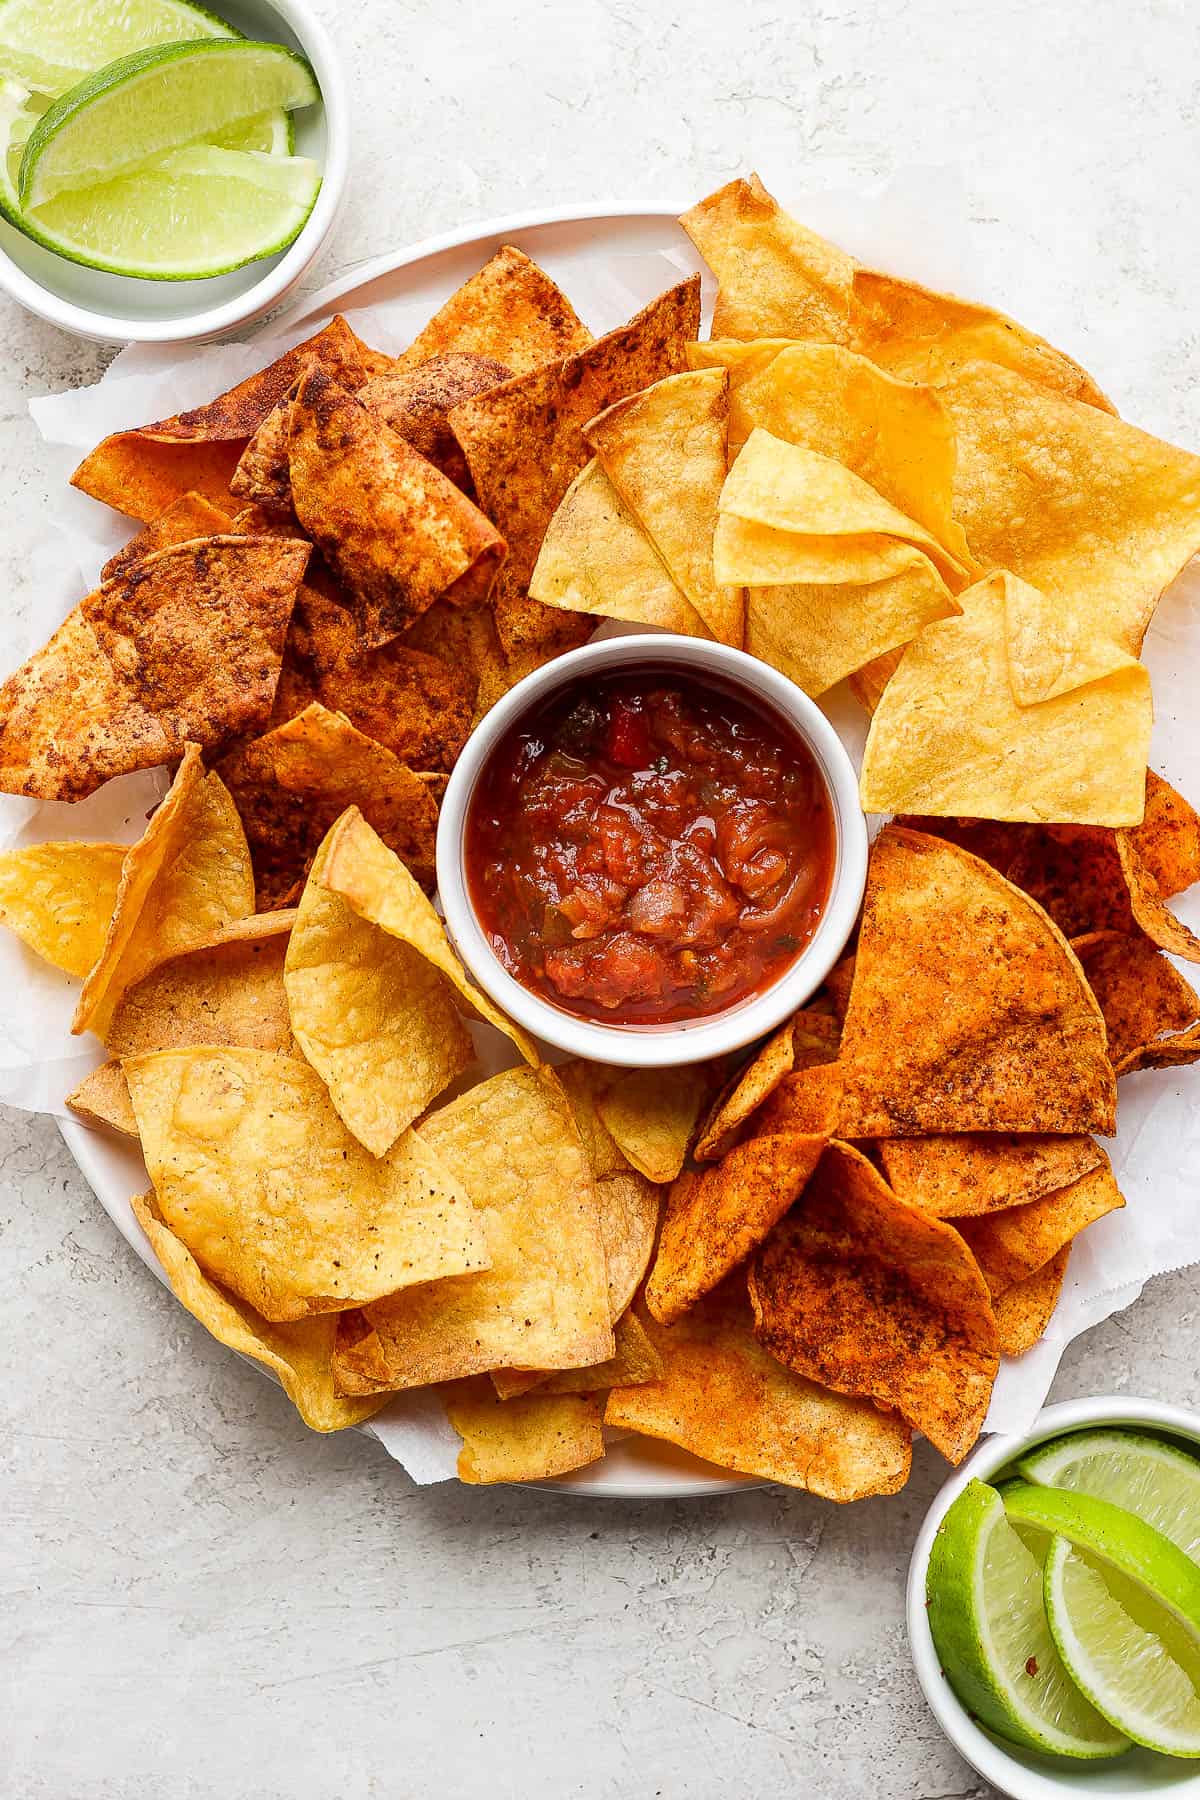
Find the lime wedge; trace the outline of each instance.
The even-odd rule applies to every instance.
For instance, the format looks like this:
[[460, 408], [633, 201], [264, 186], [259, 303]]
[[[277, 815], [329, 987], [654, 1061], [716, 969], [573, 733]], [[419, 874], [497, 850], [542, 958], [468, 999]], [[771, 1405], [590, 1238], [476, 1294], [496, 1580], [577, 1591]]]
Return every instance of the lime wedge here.
[[205, 140], [224, 148], [259, 152], [276, 156], [292, 156], [295, 150], [295, 134], [291, 115], [281, 109], [275, 109], [252, 118], [224, 128]]
[[1008, 1522], [1002, 1497], [993, 1488], [973, 1479], [949, 1509], [934, 1540], [927, 1575], [928, 1616], [934, 1642], [945, 1674], [960, 1702], [990, 1730], [1024, 1747], [1064, 1757], [1098, 1759], [1118, 1755], [1128, 1748], [1128, 1738], [1108, 1724], [1075, 1687], [1058, 1657], [1045, 1614], [1041, 1561]]
[[202, 39], [238, 38], [243, 34], [202, 7], [183, 0], [0, 0], [0, 74], [48, 96], [57, 96], [73, 86], [87, 74], [136, 51], [156, 45]]
[[13, 224], [21, 225], [20, 204], [16, 186], [16, 169], [24, 144], [36, 121], [36, 115], [27, 109], [28, 92], [9, 79], [0, 79], [0, 213]]
[[1111, 1565], [1055, 1537], [1045, 1567], [1045, 1604], [1054, 1639], [1072, 1679], [1113, 1725], [1140, 1744], [1176, 1757], [1200, 1757], [1200, 1640], [1138, 1583]]
[[155, 163], [110, 182], [59, 195], [44, 206], [23, 211], [21, 227], [30, 237], [73, 261], [125, 275], [154, 279], [193, 279], [216, 275], [280, 251], [296, 237], [309, 215], [320, 188], [320, 169], [311, 159], [282, 157], [197, 144], [166, 154]]
[[1155, 1528], [1194, 1560], [1200, 1562], [1200, 1460], [1173, 1445], [1141, 1433], [1104, 1429], [1081, 1432], [1040, 1445], [1019, 1461], [1020, 1473], [1031, 1483], [1090, 1495], [1124, 1508]]
[[1164, 1535], [1129, 1511], [1094, 1496], [1020, 1482], [1007, 1487], [1002, 1501], [1013, 1525], [1063, 1537], [1072, 1545], [1117, 1570], [1142, 1588], [1200, 1640], [1200, 1567]]
[[30, 135], [21, 163], [19, 189], [25, 209], [43, 206], [58, 195], [117, 180], [168, 151], [189, 145], [274, 108], [291, 109], [315, 103], [320, 95], [310, 67], [301, 56], [278, 44], [213, 40], [163, 46], [135, 53], [85, 78], [47, 110]]

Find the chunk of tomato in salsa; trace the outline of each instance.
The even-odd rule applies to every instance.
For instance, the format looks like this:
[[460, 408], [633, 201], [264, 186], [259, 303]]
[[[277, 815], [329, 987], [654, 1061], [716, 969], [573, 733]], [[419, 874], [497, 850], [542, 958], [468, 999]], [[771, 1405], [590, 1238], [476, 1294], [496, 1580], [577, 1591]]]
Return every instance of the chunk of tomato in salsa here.
[[712, 1015], [762, 990], [790, 965], [811, 938], [829, 894], [835, 851], [832, 811], [823, 779], [809, 749], [782, 719], [715, 683], [655, 669], [572, 684], [508, 729], [481, 772], [466, 820], [466, 874], [475, 911], [498, 957], [521, 984], [580, 1017], [647, 1025]]

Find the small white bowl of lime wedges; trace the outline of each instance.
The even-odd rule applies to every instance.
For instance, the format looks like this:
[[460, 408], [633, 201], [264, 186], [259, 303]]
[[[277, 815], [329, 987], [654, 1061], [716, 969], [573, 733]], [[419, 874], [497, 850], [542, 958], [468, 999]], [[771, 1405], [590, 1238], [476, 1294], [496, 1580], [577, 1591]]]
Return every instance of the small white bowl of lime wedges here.
[[922, 1525], [911, 1560], [907, 1604], [910, 1644], [918, 1680], [942, 1729], [970, 1766], [1013, 1800], [1063, 1800], [1067, 1797], [1200, 1796], [1200, 1416], [1165, 1403], [1115, 1396], [1050, 1405], [1027, 1436], [988, 1438], [941, 1489]]
[[0, 285], [29, 310], [74, 334], [102, 341], [184, 342], [217, 337], [247, 325], [276, 306], [312, 264], [334, 224], [344, 192], [349, 156], [347, 108], [341, 72], [328, 35], [303, 0], [213, 0], [218, 10], [187, 0], [0, 0]]

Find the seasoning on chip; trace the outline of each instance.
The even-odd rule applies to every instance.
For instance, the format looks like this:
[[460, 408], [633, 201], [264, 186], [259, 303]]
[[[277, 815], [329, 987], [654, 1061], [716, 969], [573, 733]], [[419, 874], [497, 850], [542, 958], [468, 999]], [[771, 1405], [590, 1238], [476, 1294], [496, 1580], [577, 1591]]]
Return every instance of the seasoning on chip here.
[[1155, 879], [1142, 863], [1134, 846], [1123, 832], [1116, 833], [1116, 848], [1133, 918], [1140, 929], [1159, 947], [1189, 962], [1200, 963], [1200, 937], [1173, 914], [1165, 905]]
[[237, 919], [182, 952], [158, 961], [123, 993], [104, 1036], [107, 1050], [117, 1058], [163, 1049], [199, 1044], [282, 1050], [291, 1046], [291, 1032], [283, 980], [285, 954], [296, 915], [289, 911]]
[[196, 493], [187, 492], [146, 526], [102, 567], [102, 581], [107, 582], [129, 572], [133, 566], [158, 550], [195, 539], [219, 536], [230, 532], [233, 526], [229, 515]]
[[180, 1303], [219, 1341], [273, 1372], [307, 1426], [320, 1432], [336, 1431], [361, 1422], [386, 1403], [386, 1396], [347, 1400], [334, 1392], [331, 1358], [337, 1323], [332, 1316], [320, 1316], [289, 1322], [269, 1323], [244, 1302], [206, 1275], [188, 1249], [161, 1219], [153, 1193], [132, 1200], [132, 1207]]
[[786, 1022], [716, 1098], [697, 1138], [693, 1154], [698, 1162], [720, 1159], [735, 1144], [741, 1129], [786, 1076], [797, 1070], [836, 1060], [840, 1033], [837, 1021], [829, 1014], [803, 1009]]
[[866, 1400], [829, 1391], [786, 1368], [755, 1339], [743, 1278], [735, 1275], [669, 1328], [645, 1318], [646, 1332], [665, 1365], [662, 1380], [611, 1391], [606, 1407], [605, 1422], [668, 1441], [725, 1469], [803, 1489], [829, 1500], [845, 1502], [900, 1490], [907, 1478], [911, 1461], [911, 1432], [901, 1419]]
[[994, 1297], [1034, 1273], [1094, 1222], [1125, 1205], [1106, 1158], [1099, 1166], [1067, 1187], [1033, 1201], [976, 1218], [963, 1218], [956, 1226], [968, 1244]]
[[889, 825], [873, 845], [853, 983], [838, 1065], [844, 1090], [838, 1129], [855, 1137], [887, 1137], [951, 1131], [1113, 1132], [1115, 1088], [1100, 1009], [1069, 946], [1041, 909], [984, 863], [945, 841]]
[[228, 791], [215, 774], [205, 774], [197, 747], [188, 745], [169, 793], [152, 815], [143, 837], [126, 853], [103, 949], [84, 983], [71, 1029], [76, 1033], [90, 1029], [103, 1039], [124, 993], [157, 963], [208, 938], [213, 932], [254, 912], [254, 885], [246, 839]]
[[851, 334], [850, 313], [854, 260], [783, 212], [756, 175], [730, 182], [695, 206], [679, 221], [720, 282], [711, 325], [713, 338], [755, 339], [780, 337], [848, 343]]
[[1037, 1271], [1004, 1291], [993, 1303], [1001, 1353], [1009, 1357], [1021, 1356], [1043, 1337], [1061, 1295], [1071, 1249], [1069, 1242]]
[[1148, 770], [1145, 813], [1142, 822], [1129, 832], [1130, 843], [1143, 867], [1154, 882], [1161, 896], [1167, 898], [1184, 890], [1200, 879], [1200, 815], [1164, 778]]
[[282, 540], [226, 537], [166, 548], [86, 597], [44, 647], [0, 686], [0, 789], [48, 799], [79, 800], [115, 776], [175, 760], [189, 740], [208, 750], [263, 724], [270, 715], [292, 603], [310, 551], [306, 544]]
[[711, 1169], [681, 1174], [674, 1182], [667, 1201], [657, 1255], [646, 1286], [645, 1303], [651, 1314], [663, 1324], [672, 1324], [750, 1255], [803, 1191], [824, 1150], [829, 1136], [778, 1135], [754, 1137], [731, 1151]]
[[940, 1219], [977, 1217], [1024, 1204], [1069, 1186], [1104, 1163], [1104, 1153], [1094, 1139], [1085, 1135], [1041, 1135], [1033, 1133], [980, 1132], [883, 1139], [876, 1145], [886, 1178], [898, 1196]]
[[456, 1176], [416, 1133], [405, 1134], [384, 1158], [371, 1157], [336, 1116], [320, 1079], [305, 1061], [279, 1053], [232, 1047], [193, 1047], [128, 1058], [123, 1064], [161, 1217], [207, 1272], [273, 1322], [341, 1311], [406, 1287], [487, 1268], [490, 1257], [483, 1223]]
[[490, 1258], [487, 1272], [451, 1284], [436, 1282], [410, 1288], [346, 1318], [340, 1329], [334, 1367], [340, 1392], [356, 1393], [415, 1386], [508, 1367], [556, 1370], [601, 1362], [614, 1354], [603, 1247], [590, 1173], [566, 1096], [548, 1071], [522, 1069], [503, 1072], [426, 1118], [416, 1134], [467, 1191], [482, 1217]]
[[864, 1156], [846, 1145], [831, 1145], [825, 1152], [800, 1201], [774, 1229], [751, 1263], [750, 1288], [757, 1337], [771, 1353], [800, 1374], [842, 1392], [859, 1394], [894, 1408], [952, 1462], [961, 1461], [983, 1426], [998, 1365], [996, 1329], [987, 1286], [957, 1230], [898, 1199]]
[[457, 1463], [459, 1478], [468, 1484], [543, 1481], [597, 1461], [604, 1453], [601, 1409], [597, 1403], [584, 1395], [547, 1395], [542, 1391], [502, 1401], [484, 1376], [446, 1385], [442, 1394], [449, 1422], [465, 1441]]
[[364, 646], [387, 642], [441, 597], [465, 606], [486, 599], [506, 554], [505, 541], [473, 503], [440, 472], [320, 368], [306, 373], [290, 406], [289, 462], [293, 503], [300, 522], [319, 547], [334, 574], [355, 601]]
[[405, 370], [451, 352], [463, 352], [500, 361], [518, 375], [585, 349], [593, 340], [563, 292], [540, 267], [514, 246], [504, 246], [448, 299], [397, 360], [395, 367]]
[[110, 1059], [87, 1076], [66, 1099], [66, 1105], [88, 1125], [103, 1127], [135, 1140], [139, 1134], [125, 1077], [118, 1060]]
[[366, 406], [465, 493], [472, 494], [469, 472], [464, 454], [447, 420], [452, 407], [512, 377], [515, 370], [492, 358], [462, 350], [440, 354], [418, 364], [401, 366], [368, 382], [359, 395]]
[[417, 949], [380, 930], [324, 884], [324, 870], [337, 833], [336, 825], [314, 859], [287, 947], [283, 979], [291, 1025], [299, 1049], [324, 1082], [336, 1111], [354, 1136], [375, 1156], [385, 1155], [399, 1135], [474, 1059], [471, 1041], [454, 1003], [454, 986]]
[[1186, 1034], [1189, 1049], [1195, 1040], [1193, 1028], [1200, 1024], [1200, 997], [1149, 939], [1138, 935], [1113, 932], [1096, 932], [1072, 941], [1072, 947], [1101, 1006], [1107, 1029], [1109, 1055], [1118, 1076], [1142, 1066], [1142, 1054], [1168, 1045]]
[[38, 843], [0, 853], [0, 923], [21, 938], [39, 957], [72, 976], [85, 977], [101, 955], [116, 899], [127, 847], [117, 844], [67, 841]]

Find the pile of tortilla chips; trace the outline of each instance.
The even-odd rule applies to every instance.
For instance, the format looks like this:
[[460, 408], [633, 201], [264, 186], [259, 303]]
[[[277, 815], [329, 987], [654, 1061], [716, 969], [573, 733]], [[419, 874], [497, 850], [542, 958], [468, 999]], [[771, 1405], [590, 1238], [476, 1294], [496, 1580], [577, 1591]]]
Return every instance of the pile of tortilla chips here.
[[[80, 987], [75, 1022], [108, 1056], [69, 1099], [81, 1119], [139, 1142], [153, 1189], [131, 1204], [178, 1298], [215, 1337], [272, 1370], [308, 1425], [326, 1432], [363, 1421], [407, 1389], [435, 1388], [461, 1438], [464, 1482], [521, 1481], [564, 1474], [604, 1456], [606, 1426], [663, 1440], [720, 1467], [846, 1501], [902, 1487], [917, 1431], [957, 1463], [981, 1431], [999, 1362], [1038, 1341], [1068, 1280], [1071, 1243], [1124, 1203], [1098, 1136], [1114, 1131], [1118, 1077], [1200, 1061], [1200, 999], [1170, 957], [1200, 963], [1200, 943], [1166, 904], [1200, 877], [1200, 815], [1145, 763], [1152, 704], [1140, 644], [1162, 591], [1200, 543], [1200, 461], [1124, 425], [1084, 370], [1002, 314], [868, 270], [797, 223], [750, 177], [709, 196], [682, 222], [720, 282], [711, 338], [700, 341], [699, 278], [682, 281], [624, 325], [595, 339], [556, 284], [516, 248], [501, 249], [393, 360], [364, 344], [341, 317], [211, 404], [105, 440], [76, 471], [74, 485], [142, 525], [52, 639], [0, 688], [0, 790], [77, 801], [117, 774], [166, 765], [175, 778], [136, 845], [47, 842], [0, 855], [0, 920]], [[573, 1062], [555, 1068], [465, 975], [431, 901], [439, 796], [474, 721], [524, 673], [580, 641], [605, 617], [745, 647], [818, 696], [846, 677], [874, 711], [862, 777], [865, 806], [901, 816], [878, 836], [853, 946], [802, 1009], [739, 1058], [651, 1073]], [[483, 1080], [477, 1050], [506, 1042], [512, 1067]]]

